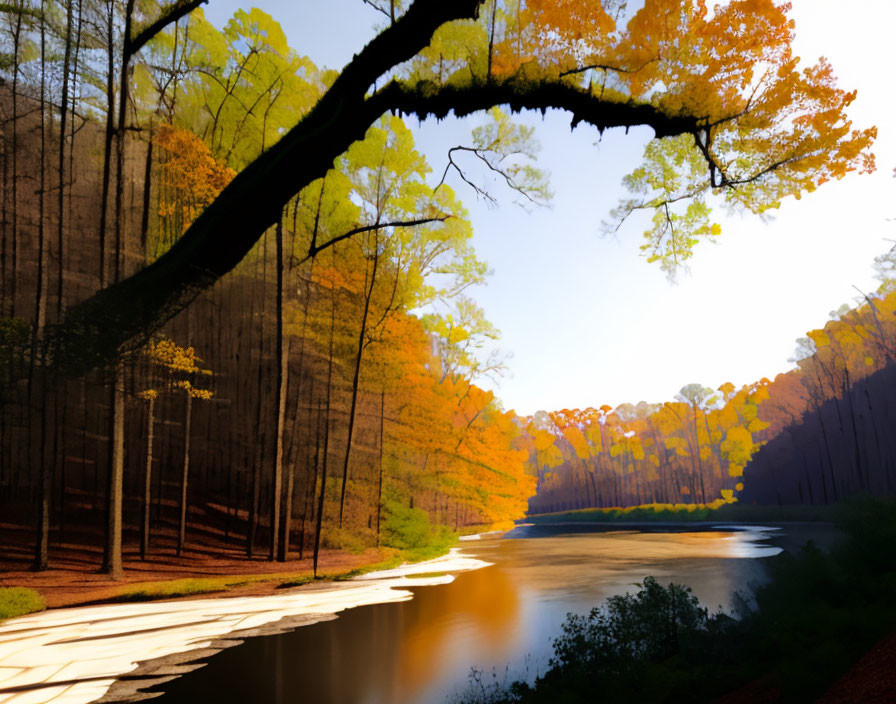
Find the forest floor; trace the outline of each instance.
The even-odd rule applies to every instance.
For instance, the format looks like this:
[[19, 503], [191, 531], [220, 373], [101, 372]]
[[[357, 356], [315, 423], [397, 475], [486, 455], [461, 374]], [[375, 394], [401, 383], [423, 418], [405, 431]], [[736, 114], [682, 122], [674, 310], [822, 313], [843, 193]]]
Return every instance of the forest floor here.
[[[33, 572], [32, 532], [19, 527], [0, 523], [0, 587], [23, 587], [37, 590], [49, 609], [100, 603], [127, 602], [177, 598], [196, 598], [203, 595], [254, 596], [271, 594], [284, 586], [296, 586], [313, 580], [311, 552], [306, 550], [301, 561], [294, 551], [287, 562], [268, 561], [266, 550], [247, 559], [243, 543], [222, 540], [216, 536], [188, 534], [187, 544], [180, 557], [175, 554], [174, 536], [166, 534], [153, 536], [152, 549], [146, 560], [141, 560], [136, 540], [125, 540], [123, 552], [123, 575], [117, 580], [99, 572], [104, 554], [96, 541], [85, 540], [83, 535], [67, 535], [52, 542], [49, 554], [49, 570]], [[317, 572], [323, 580], [336, 580], [374, 569], [393, 567], [402, 562], [398, 551], [388, 548], [370, 548], [358, 554], [332, 549], [321, 549]]]
[[896, 629], [879, 642], [867, 653], [818, 700], [817, 704], [892, 704], [896, 699]]

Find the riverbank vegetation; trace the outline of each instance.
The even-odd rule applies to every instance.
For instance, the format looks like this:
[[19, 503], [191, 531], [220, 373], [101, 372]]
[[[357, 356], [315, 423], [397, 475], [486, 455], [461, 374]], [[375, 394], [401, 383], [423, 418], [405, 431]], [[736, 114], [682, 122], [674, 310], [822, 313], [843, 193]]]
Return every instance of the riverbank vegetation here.
[[533, 704], [541, 702], [707, 702], [734, 692], [730, 701], [813, 702], [866, 651], [896, 625], [896, 607], [891, 599], [896, 586], [896, 556], [891, 548], [896, 537], [896, 502], [862, 499], [842, 508], [837, 518], [844, 540], [827, 552], [810, 543], [799, 553], [768, 558], [771, 580], [742, 598], [736, 614], [710, 613], [684, 585], [664, 585], [649, 576], [634, 593], [613, 597], [586, 615], [570, 614], [554, 644], [554, 654], [548, 669], [532, 683], [501, 681], [478, 672], [464, 702], [486, 704]]
[[17, 587], [0, 588], [0, 621], [18, 616], [41, 611], [46, 607], [44, 600], [37, 591], [27, 588]]
[[525, 522], [536, 524], [579, 523], [693, 523], [707, 522], [719, 524], [730, 523], [831, 522], [835, 520], [840, 507], [836, 505], [761, 505], [727, 502], [721, 499], [709, 505], [689, 504], [657, 504], [619, 508], [597, 508], [547, 514], [528, 515]]

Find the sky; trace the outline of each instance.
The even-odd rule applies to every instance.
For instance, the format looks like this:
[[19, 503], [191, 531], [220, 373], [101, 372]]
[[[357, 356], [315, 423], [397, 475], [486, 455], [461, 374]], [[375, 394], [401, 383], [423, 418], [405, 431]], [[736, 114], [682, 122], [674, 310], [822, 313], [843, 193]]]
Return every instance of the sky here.
[[[475, 231], [474, 246], [492, 270], [487, 285], [470, 292], [502, 334], [501, 349], [510, 354], [510, 373], [496, 384], [488, 382], [506, 407], [524, 415], [540, 410], [671, 400], [682, 386], [695, 381], [715, 388], [728, 380], [738, 386], [788, 371], [797, 338], [825, 323], [830, 312], [876, 286], [871, 263], [896, 240], [896, 125], [892, 116], [892, 84], [886, 52], [896, 21], [896, 4], [889, 0], [792, 0], [796, 25], [795, 54], [809, 63], [824, 55], [833, 65], [842, 86], [859, 92], [848, 113], [856, 127], [879, 126], [876, 174], [849, 176], [799, 200], [787, 200], [770, 223], [753, 216], [716, 215], [724, 230], [717, 242], [697, 246], [688, 272], [671, 285], [661, 270], [638, 255], [644, 226], [633, 219], [612, 239], [600, 235], [600, 224], [624, 193], [620, 179], [639, 164], [650, 130], [597, 132], [583, 125], [571, 132], [567, 114], [525, 115], [523, 121], [534, 126], [542, 148], [538, 165], [551, 173], [552, 203], [548, 208], [527, 211], [514, 204], [512, 194], [498, 190], [498, 207], [492, 207], [458, 184], [455, 188], [468, 208]], [[341, 68], [373, 35], [379, 16], [359, 0], [258, 0], [253, 4], [279, 20], [292, 47], [322, 66]], [[449, 147], [470, 143], [470, 130], [482, 120], [471, 118], [409, 125], [436, 172], [441, 173]], [[205, 15], [220, 27], [246, 0], [209, 0]]]

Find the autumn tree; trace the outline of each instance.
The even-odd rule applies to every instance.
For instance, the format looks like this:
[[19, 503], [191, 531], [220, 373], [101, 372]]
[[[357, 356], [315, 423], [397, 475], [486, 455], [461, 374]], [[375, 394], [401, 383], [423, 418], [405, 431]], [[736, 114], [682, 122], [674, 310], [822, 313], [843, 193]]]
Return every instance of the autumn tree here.
[[[114, 355], [131, 340], [148, 335], [222, 275], [234, 268], [297, 192], [315, 180], [387, 110], [420, 117], [469, 114], [508, 104], [513, 110], [560, 108], [600, 129], [648, 125], [659, 138], [648, 145], [644, 164], [626, 181], [637, 195], [620, 206], [618, 219], [642, 208], [655, 212], [654, 227], [645, 234], [652, 256], [673, 264], [685, 261], [695, 241], [718, 230], [709, 221], [708, 198], [719, 196], [727, 206], [760, 213], [850, 171], [871, 169], [874, 163], [868, 151], [875, 130], [853, 130], [844, 111], [855, 95], [836, 87], [831, 67], [823, 61], [803, 69], [791, 51], [793, 25], [784, 8], [768, 0], [732, 2], [710, 13], [705, 4], [650, 0], [623, 25], [597, 4], [587, 16], [567, 4], [546, 14], [539, 3], [528, 4], [516, 27], [518, 63], [496, 72], [493, 58], [510, 29], [498, 30], [497, 6], [483, 13], [481, 0], [451, 3], [417, 0], [354, 57], [297, 125], [241, 172], [191, 226], [178, 243], [150, 267], [72, 309], [56, 341], [56, 359], [82, 368]], [[435, 62], [423, 50], [444, 31], [457, 32], [457, 23], [469, 28], [470, 51], [486, 63], [468, 60], [436, 81], [414, 78]]]

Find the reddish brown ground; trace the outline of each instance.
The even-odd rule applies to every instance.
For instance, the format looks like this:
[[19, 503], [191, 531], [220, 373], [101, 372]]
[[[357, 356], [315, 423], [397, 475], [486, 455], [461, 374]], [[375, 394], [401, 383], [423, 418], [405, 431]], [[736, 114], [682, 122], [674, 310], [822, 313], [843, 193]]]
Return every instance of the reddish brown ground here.
[[[218, 516], [201, 515], [201, 523], [189, 524], [185, 550], [179, 558], [175, 554], [175, 534], [173, 529], [165, 527], [153, 534], [150, 553], [145, 561], [140, 561], [138, 538], [134, 531], [126, 531], [123, 554], [124, 574], [119, 580], [113, 580], [99, 572], [102, 564], [101, 530], [98, 524], [89, 525], [87, 520], [71, 521], [65, 532], [53, 530], [49, 555], [50, 569], [40, 572], [32, 571], [34, 531], [0, 522], [0, 586], [16, 586], [34, 588], [42, 594], [49, 608], [80, 605], [114, 599], [117, 593], [128, 584], [189, 578], [210, 578], [226, 576], [260, 576], [265, 580], [227, 589], [227, 595], [241, 596], [271, 593], [284, 581], [310, 575], [312, 568], [310, 550], [306, 550], [302, 560], [298, 560], [298, 552], [294, 551], [286, 563], [268, 561], [264, 534], [260, 532], [255, 557], [246, 558], [244, 538], [240, 533], [225, 534]], [[317, 573], [333, 575], [382, 561], [389, 556], [386, 550], [369, 549], [358, 555], [336, 550], [321, 549]]]
[[896, 630], [894, 630], [866, 654], [818, 700], [817, 704], [893, 704], [896, 700]]

